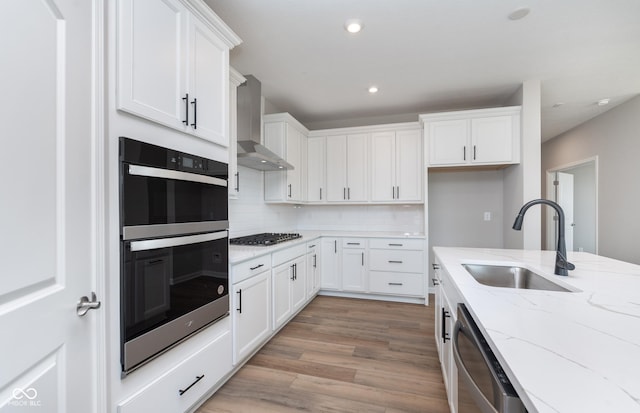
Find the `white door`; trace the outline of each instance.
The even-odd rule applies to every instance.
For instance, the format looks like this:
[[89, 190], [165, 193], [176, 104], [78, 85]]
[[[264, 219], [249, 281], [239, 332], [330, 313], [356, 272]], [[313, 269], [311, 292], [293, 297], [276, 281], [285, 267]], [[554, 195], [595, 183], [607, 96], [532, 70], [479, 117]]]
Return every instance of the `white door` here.
[[273, 328], [274, 330], [280, 327], [289, 317], [292, 312], [291, 299], [291, 290], [290, 285], [293, 272], [292, 262], [288, 262], [273, 269], [272, 275], [273, 289]]
[[429, 151], [429, 165], [435, 165], [462, 164], [468, 162], [469, 158], [467, 151], [467, 143], [469, 136], [469, 121], [465, 119], [460, 120], [453, 120], [429, 122], [427, 130], [428, 131]]
[[346, 201], [347, 173], [347, 163], [346, 150], [347, 152], [346, 136], [332, 136], [326, 138], [326, 165], [329, 166], [326, 171], [327, 201]]
[[192, 128], [192, 132], [201, 137], [225, 147], [229, 145], [228, 116], [228, 108], [227, 104], [228, 98], [228, 49], [214, 33], [203, 23], [195, 17], [191, 17], [191, 56], [190, 61], [193, 66], [189, 71], [191, 77], [189, 91], [193, 95], [190, 99], [190, 119], [189, 123]]
[[345, 248], [342, 252], [342, 288], [346, 291], [352, 291], [363, 292], [367, 291], [366, 278], [367, 273], [365, 269], [365, 249], [353, 249]]
[[307, 167], [308, 174], [307, 185], [308, 190], [307, 195], [307, 200], [310, 202], [321, 202], [326, 200], [326, 191], [324, 183], [325, 159], [325, 137], [320, 137], [318, 138], [312, 138], [308, 139], [307, 153], [308, 158]]
[[471, 162], [476, 163], [485, 163], [508, 162], [512, 160], [512, 128], [513, 116], [496, 116], [492, 117], [471, 119], [471, 145], [467, 159], [471, 158]]
[[322, 238], [321, 241], [320, 267], [321, 271], [320, 276], [321, 280], [320, 285], [321, 289], [336, 290], [341, 289], [341, 278], [340, 255], [341, 246], [338, 248], [338, 239], [334, 238]]
[[304, 255], [299, 257], [293, 262], [294, 268], [293, 281], [292, 279], [291, 287], [292, 311], [296, 311], [303, 305], [306, 300], [306, 284], [307, 280], [306, 265], [306, 256]]
[[396, 132], [378, 132], [371, 135], [371, 173], [372, 181], [371, 190], [372, 192], [371, 201], [393, 201], [396, 197], [396, 158], [395, 154], [396, 146]]
[[368, 176], [367, 161], [368, 155], [367, 150], [368, 134], [355, 134], [348, 136], [347, 141], [347, 200], [352, 202], [367, 201], [367, 194]]
[[0, 165], [2, 185], [0, 255], [2, 270], [0, 277], [0, 405], [1, 411], [86, 412], [97, 410], [95, 311], [90, 311], [83, 318], [76, 315], [76, 304], [81, 296], [89, 295], [95, 284], [94, 194], [93, 159], [92, 145], [97, 145], [92, 127], [93, 108], [92, 85], [92, 9], [100, 6], [90, 1], [60, 0], [40, 1], [4, 0], [0, 9], [0, 54], [2, 58], [2, 118], [4, 158]]
[[301, 193], [301, 171], [303, 166], [301, 162], [301, 146], [302, 134], [290, 125], [287, 123], [286, 154], [286, 161], [293, 165], [295, 169], [286, 171], [287, 183], [287, 199], [293, 201], [298, 201], [302, 200]]
[[418, 201], [422, 200], [423, 183], [422, 154], [422, 142], [421, 133], [418, 129], [413, 131], [400, 131], [396, 133], [396, 200], [407, 201]]
[[193, 97], [184, 100], [187, 89], [186, 76], [186, 9], [178, 0], [119, 0], [118, 5], [118, 37], [117, 52], [118, 56], [117, 95], [118, 108], [159, 123], [181, 130], [186, 129], [186, 123], [192, 121], [186, 119], [186, 111]]
[[271, 302], [271, 275], [269, 270], [234, 285], [232, 295], [234, 302], [233, 307], [234, 333], [234, 364], [240, 362], [248, 355], [267, 337], [271, 334], [270, 306]]
[[566, 251], [573, 251], [574, 225], [574, 177], [572, 174], [561, 172], [557, 172], [557, 180], [558, 184], [557, 189], [557, 202], [563, 210], [565, 215], [565, 233]]

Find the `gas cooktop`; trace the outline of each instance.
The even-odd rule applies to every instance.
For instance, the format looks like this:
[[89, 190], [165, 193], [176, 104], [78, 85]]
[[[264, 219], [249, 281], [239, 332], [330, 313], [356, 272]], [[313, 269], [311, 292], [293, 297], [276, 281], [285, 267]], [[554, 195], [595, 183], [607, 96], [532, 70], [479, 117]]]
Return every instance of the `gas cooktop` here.
[[297, 233], [262, 233], [247, 236], [230, 239], [230, 244], [235, 245], [262, 246], [268, 246], [273, 245], [279, 243], [301, 238], [301, 235]]

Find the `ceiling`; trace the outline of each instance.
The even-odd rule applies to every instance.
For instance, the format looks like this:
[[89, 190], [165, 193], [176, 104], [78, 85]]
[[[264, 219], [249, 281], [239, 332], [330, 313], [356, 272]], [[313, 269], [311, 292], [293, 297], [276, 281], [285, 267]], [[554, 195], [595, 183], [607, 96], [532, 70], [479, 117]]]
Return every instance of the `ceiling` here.
[[[278, 110], [288, 112], [311, 129], [364, 125], [374, 123], [417, 120], [416, 114], [448, 110], [499, 106], [504, 105], [525, 80], [540, 80], [542, 87], [542, 140], [549, 139], [631, 98], [640, 93], [640, 1], [636, 0], [481, 0], [204, 0], [242, 38], [243, 43], [231, 51], [231, 65], [243, 74], [251, 74], [261, 80], [265, 98]], [[343, 27], [349, 18], [361, 19], [365, 28], [358, 34], [350, 34]], [[507, 15], [522, 7], [530, 8], [530, 13], [521, 20], [510, 20]], [[595, 102], [606, 97], [612, 100], [608, 106], [598, 106]], [[371, 85], [379, 86], [379, 93], [372, 95], [367, 91]]]

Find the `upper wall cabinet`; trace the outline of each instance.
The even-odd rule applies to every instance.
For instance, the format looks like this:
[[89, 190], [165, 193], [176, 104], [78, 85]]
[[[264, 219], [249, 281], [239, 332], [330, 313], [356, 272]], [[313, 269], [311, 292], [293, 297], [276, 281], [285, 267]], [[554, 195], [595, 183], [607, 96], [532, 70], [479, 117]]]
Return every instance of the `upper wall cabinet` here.
[[322, 202], [326, 200], [325, 172], [326, 168], [326, 137], [315, 137], [308, 139], [307, 146], [307, 201], [312, 202]]
[[368, 197], [367, 188], [367, 158], [368, 134], [356, 134], [336, 136], [327, 136], [326, 141], [326, 170], [327, 202], [366, 202]]
[[118, 0], [117, 63], [117, 108], [124, 111], [227, 147], [229, 140], [228, 105], [229, 49], [240, 43], [240, 39], [212, 12], [205, 7], [175, 0]]
[[520, 117], [521, 107], [509, 107], [440, 113], [421, 115], [420, 119], [424, 124], [424, 134], [427, 145], [427, 159], [429, 167], [474, 166], [489, 165], [504, 165], [520, 163]]
[[265, 202], [290, 202], [299, 203], [305, 200], [306, 162], [306, 142], [308, 130], [288, 113], [264, 115], [264, 145], [289, 163], [294, 166], [293, 170], [265, 172]]
[[422, 142], [420, 130], [407, 130], [403, 131], [375, 132], [371, 136], [371, 174], [372, 178], [371, 189], [371, 202], [392, 202], [396, 201], [409, 202], [422, 202]]

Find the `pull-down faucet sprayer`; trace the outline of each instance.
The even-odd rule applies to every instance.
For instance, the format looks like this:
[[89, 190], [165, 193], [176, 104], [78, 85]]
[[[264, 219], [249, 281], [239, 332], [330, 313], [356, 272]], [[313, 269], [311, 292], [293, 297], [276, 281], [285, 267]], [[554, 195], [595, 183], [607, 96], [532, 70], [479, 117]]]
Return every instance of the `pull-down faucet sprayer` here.
[[563, 210], [558, 204], [552, 201], [544, 199], [537, 199], [527, 202], [521, 209], [516, 218], [512, 228], [515, 230], [521, 230], [522, 225], [525, 213], [532, 206], [538, 204], [545, 204], [554, 208], [559, 218], [558, 221], [558, 240], [556, 254], [555, 268], [554, 273], [557, 275], [568, 276], [568, 270], [574, 270], [575, 266], [571, 263], [567, 261], [566, 254], [565, 231], [565, 219]]

